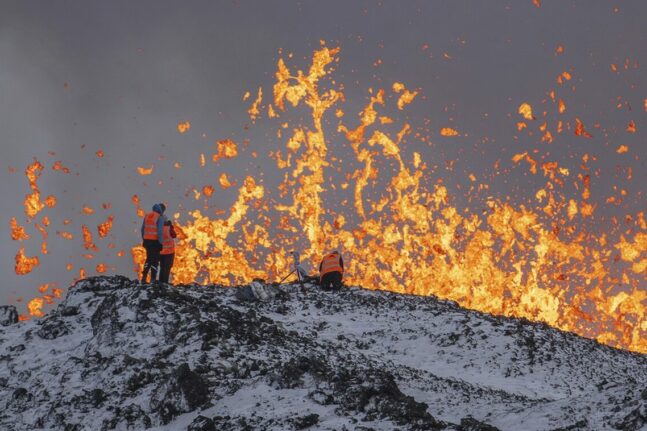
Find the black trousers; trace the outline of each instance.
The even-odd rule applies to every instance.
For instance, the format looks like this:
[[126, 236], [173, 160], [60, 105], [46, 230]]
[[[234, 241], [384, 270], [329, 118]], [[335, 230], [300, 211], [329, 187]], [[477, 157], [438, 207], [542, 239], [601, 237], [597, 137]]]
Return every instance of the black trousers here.
[[320, 285], [323, 290], [339, 290], [342, 285], [342, 273], [336, 271], [333, 272], [327, 273], [323, 276], [321, 280]]
[[174, 254], [160, 254], [160, 274], [159, 281], [161, 282], [168, 283], [169, 281], [170, 272], [174, 262]]
[[156, 280], [157, 278], [160, 256], [160, 252], [162, 248], [162, 244], [157, 240], [144, 239], [143, 246], [146, 251], [146, 263], [145, 261], [142, 277], [142, 282], [147, 282], [147, 276], [150, 269], [151, 275], [151, 282]]

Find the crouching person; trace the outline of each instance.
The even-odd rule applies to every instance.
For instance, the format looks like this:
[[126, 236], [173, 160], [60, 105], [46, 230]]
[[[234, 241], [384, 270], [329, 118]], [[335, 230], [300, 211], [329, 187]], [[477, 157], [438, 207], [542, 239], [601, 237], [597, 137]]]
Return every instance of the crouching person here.
[[323, 258], [322, 262], [320, 264], [319, 268], [321, 276], [320, 279], [320, 286], [325, 290], [338, 290], [342, 287], [343, 269], [343, 260], [338, 251], [334, 251]]
[[165, 222], [163, 230], [163, 240], [162, 249], [160, 252], [160, 276], [159, 281], [165, 283], [169, 283], [169, 277], [174, 261], [176, 232], [175, 231], [171, 221], [170, 220]]

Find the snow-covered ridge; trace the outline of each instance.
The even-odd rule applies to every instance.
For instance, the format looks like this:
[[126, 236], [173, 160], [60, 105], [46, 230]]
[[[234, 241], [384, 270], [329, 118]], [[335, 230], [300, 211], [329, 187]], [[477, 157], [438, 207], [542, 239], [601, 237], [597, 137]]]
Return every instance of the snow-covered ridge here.
[[54, 429], [75, 430], [141, 429], [172, 430], [398, 429], [507, 430], [640, 430], [647, 426], [647, 356], [615, 349], [540, 324], [480, 314], [432, 297], [416, 297], [356, 288], [324, 293], [312, 285], [269, 286], [258, 283], [243, 287], [146, 285], [118, 276], [88, 278], [71, 287], [65, 300], [42, 320], [17, 323], [9, 307], [0, 309], [0, 430]]

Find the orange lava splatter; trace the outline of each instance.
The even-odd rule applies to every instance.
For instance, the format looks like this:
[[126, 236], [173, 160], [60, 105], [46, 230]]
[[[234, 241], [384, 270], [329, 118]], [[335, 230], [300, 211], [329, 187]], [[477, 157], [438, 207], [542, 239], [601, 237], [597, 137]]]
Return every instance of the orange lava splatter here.
[[150, 168], [138, 167], [137, 168], [139, 175], [144, 176], [150, 175], [152, 174], [154, 169], [154, 165], [151, 165]]
[[68, 174], [70, 173], [70, 169], [66, 167], [63, 166], [61, 161], [56, 161], [52, 167], [52, 169], [56, 171], [60, 171], [66, 174]]
[[576, 136], [582, 136], [587, 138], [591, 138], [593, 136], [586, 130], [585, 129], [583, 124], [578, 118], [575, 119], [576, 125], [575, 130], [574, 132]]
[[74, 237], [72, 233], [64, 231], [56, 231], [57, 235], [67, 240], [73, 240]]
[[262, 89], [263, 88], [259, 87], [257, 95], [257, 97], [251, 106], [248, 111], [248, 113], [252, 122], [253, 124], [259, 116], [260, 115], [260, 111], [259, 107], [262, 101], [263, 94]]
[[29, 240], [30, 236], [26, 233], [25, 229], [23, 226], [19, 225], [15, 217], [11, 217], [13, 218], [10, 220], [12, 232], [11, 237], [12, 235], [12, 240], [16, 241]]
[[184, 134], [185, 133], [189, 130], [191, 126], [189, 121], [184, 121], [186, 122], [178, 122], [177, 127], [177, 129], [180, 134]]
[[523, 116], [524, 119], [529, 120], [535, 120], [535, 118], [533, 114], [532, 108], [530, 104], [524, 102], [520, 105], [518, 109], [518, 113]]
[[29, 181], [32, 193], [26, 196], [24, 200], [25, 214], [30, 218], [35, 217], [46, 205], [40, 201], [40, 191], [37, 182], [41, 174], [44, 167], [36, 158], [35, 161], [26, 168], [25, 173]]
[[47, 197], [44, 202], [47, 207], [51, 208], [55, 207], [57, 203], [57, 198], [53, 195], [51, 195]]
[[30, 273], [40, 262], [38, 256], [30, 257], [25, 256], [24, 247], [21, 247], [15, 257], [15, 273], [18, 275], [25, 275]]
[[142, 208], [140, 204], [140, 200], [139, 196], [135, 194], [131, 198], [132, 203], [135, 205], [138, 217], [142, 218], [145, 216], [145, 212], [143, 208]]
[[44, 313], [42, 309], [44, 305], [44, 299], [42, 298], [34, 298], [28, 302], [27, 307], [30, 315], [34, 317], [43, 317]]
[[235, 185], [235, 183], [232, 183], [229, 179], [226, 173], [222, 173], [219, 177], [219, 182], [220, 186], [224, 189], [227, 189]]
[[229, 139], [224, 139], [226, 140], [221, 140], [217, 142], [217, 153], [213, 155], [212, 159], [215, 164], [219, 159], [224, 158], [228, 158], [228, 159], [236, 157], [238, 154], [238, 149], [236, 143]]
[[208, 197], [211, 197], [214, 191], [214, 187], [211, 185], [205, 185], [204, 187], [203, 185], [202, 192], [203, 194]]
[[392, 86], [393, 91], [397, 94], [402, 93], [398, 99], [397, 106], [399, 110], [403, 110], [405, 105], [410, 104], [418, 94], [418, 91], [410, 91], [405, 88], [404, 84], [397, 82], [395, 82]]
[[447, 127], [443, 127], [440, 131], [440, 134], [443, 136], [450, 137], [459, 135], [459, 132], [456, 130], [452, 128]]
[[91, 232], [89, 228], [84, 224], [83, 223], [82, 228], [84, 242], [83, 247], [87, 250], [97, 251], [97, 248], [93, 241], [93, 237]]
[[102, 223], [97, 226], [98, 234], [100, 238], [104, 238], [109, 235], [113, 225], [114, 217], [113, 215], [109, 215], [107, 219], [104, 223]]

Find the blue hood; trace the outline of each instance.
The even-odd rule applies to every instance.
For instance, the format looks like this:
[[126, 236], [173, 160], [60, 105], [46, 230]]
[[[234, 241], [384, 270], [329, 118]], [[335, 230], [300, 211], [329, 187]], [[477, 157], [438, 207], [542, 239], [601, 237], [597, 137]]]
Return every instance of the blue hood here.
[[155, 204], [152, 209], [155, 213], [156, 212], [161, 215], [163, 212], [163, 208], [162, 210], [161, 204]]

